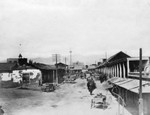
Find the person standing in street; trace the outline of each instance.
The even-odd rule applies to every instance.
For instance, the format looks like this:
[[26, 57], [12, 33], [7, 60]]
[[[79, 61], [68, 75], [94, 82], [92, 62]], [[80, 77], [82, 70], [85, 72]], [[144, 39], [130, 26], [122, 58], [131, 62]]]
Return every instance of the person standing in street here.
[[94, 78], [90, 77], [88, 78], [87, 79], [87, 87], [90, 93], [91, 96], [93, 91], [95, 88], [96, 90], [96, 84], [93, 79]]

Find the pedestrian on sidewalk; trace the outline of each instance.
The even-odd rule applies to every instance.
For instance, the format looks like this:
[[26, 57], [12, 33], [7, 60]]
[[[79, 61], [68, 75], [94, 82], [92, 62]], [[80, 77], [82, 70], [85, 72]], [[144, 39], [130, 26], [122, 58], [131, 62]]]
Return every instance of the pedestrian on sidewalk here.
[[90, 93], [91, 96], [93, 91], [95, 88], [96, 90], [96, 84], [93, 79], [94, 78], [90, 77], [88, 78], [87, 79], [87, 87]]

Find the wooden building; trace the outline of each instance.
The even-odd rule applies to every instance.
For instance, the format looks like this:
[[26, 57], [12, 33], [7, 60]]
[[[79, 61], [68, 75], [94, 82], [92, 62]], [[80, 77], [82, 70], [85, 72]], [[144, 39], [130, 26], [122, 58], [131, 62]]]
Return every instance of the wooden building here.
[[32, 65], [34, 67], [41, 70], [42, 76], [42, 83], [56, 83], [58, 79], [58, 83], [64, 82], [63, 81], [63, 77], [65, 74], [65, 68], [63, 67], [59, 67], [61, 66], [57, 67], [57, 77], [56, 74], [56, 66], [48, 65], [40, 63], [36, 63]]
[[[134, 108], [138, 111], [138, 107], [139, 101], [138, 102], [139, 96], [139, 58], [137, 57], [131, 57], [123, 52], [122, 51], [110, 57], [106, 62], [101, 64], [97, 69], [98, 69], [100, 73], [102, 73], [106, 75], [108, 80], [114, 87], [109, 90], [112, 91], [112, 90], [118, 94], [123, 98], [125, 102], [127, 107], [131, 107], [130, 106]], [[144, 69], [149, 62], [149, 58], [147, 57], [143, 57], [142, 60], [142, 73], [143, 87], [142, 85], [143, 90], [142, 95], [143, 93], [144, 109], [144, 115], [149, 115], [150, 113], [149, 107], [150, 99], [149, 94], [150, 96], [150, 78], [146, 77], [144, 74]]]
[[53, 83], [54, 82], [56, 78], [55, 79], [56, 73], [56, 69], [53, 67], [52, 67], [49, 65], [44, 64], [40, 63], [36, 63], [32, 65], [34, 67], [40, 70], [41, 70], [42, 76], [42, 83]]

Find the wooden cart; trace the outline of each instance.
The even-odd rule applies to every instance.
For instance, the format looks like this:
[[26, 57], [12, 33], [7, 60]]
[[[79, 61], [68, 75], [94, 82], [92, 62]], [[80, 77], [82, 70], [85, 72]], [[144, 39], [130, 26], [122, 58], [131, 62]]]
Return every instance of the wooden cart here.
[[42, 85], [41, 90], [45, 92], [50, 92], [55, 90], [55, 84], [53, 83], [46, 83]]
[[103, 109], [107, 108], [108, 104], [106, 102], [106, 96], [101, 94], [97, 94], [99, 95], [93, 96], [95, 97], [91, 99], [91, 108], [99, 106]]

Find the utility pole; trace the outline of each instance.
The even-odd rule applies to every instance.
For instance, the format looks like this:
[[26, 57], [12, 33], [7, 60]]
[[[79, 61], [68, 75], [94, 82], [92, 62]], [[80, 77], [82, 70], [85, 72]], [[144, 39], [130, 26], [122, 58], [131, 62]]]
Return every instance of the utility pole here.
[[56, 53], [56, 83], [58, 84], [58, 73], [57, 60], [58, 60], [57, 57], [58, 58]]
[[142, 48], [140, 48], [139, 53], [139, 58], [140, 56], [139, 60], [140, 58], [139, 67], [139, 73], [140, 71], [139, 80], [139, 115], [144, 115], [143, 110], [143, 104], [142, 91]]
[[66, 65], [65, 69], [65, 73], [67, 73], [67, 69], [66, 66], [67, 68], [66, 64], [67, 58], [65, 56], [65, 67]]
[[59, 58], [59, 54], [54, 54], [52, 55], [53, 57], [53, 61], [55, 61], [56, 73], [56, 84], [58, 84], [58, 65], [57, 65]]
[[70, 67], [72, 63], [72, 54], [71, 56], [72, 51], [70, 49]]
[[72, 59], [72, 54], [71, 56], [72, 51], [70, 49], [69, 53], [70, 51], [70, 73], [71, 75], [71, 71]]

